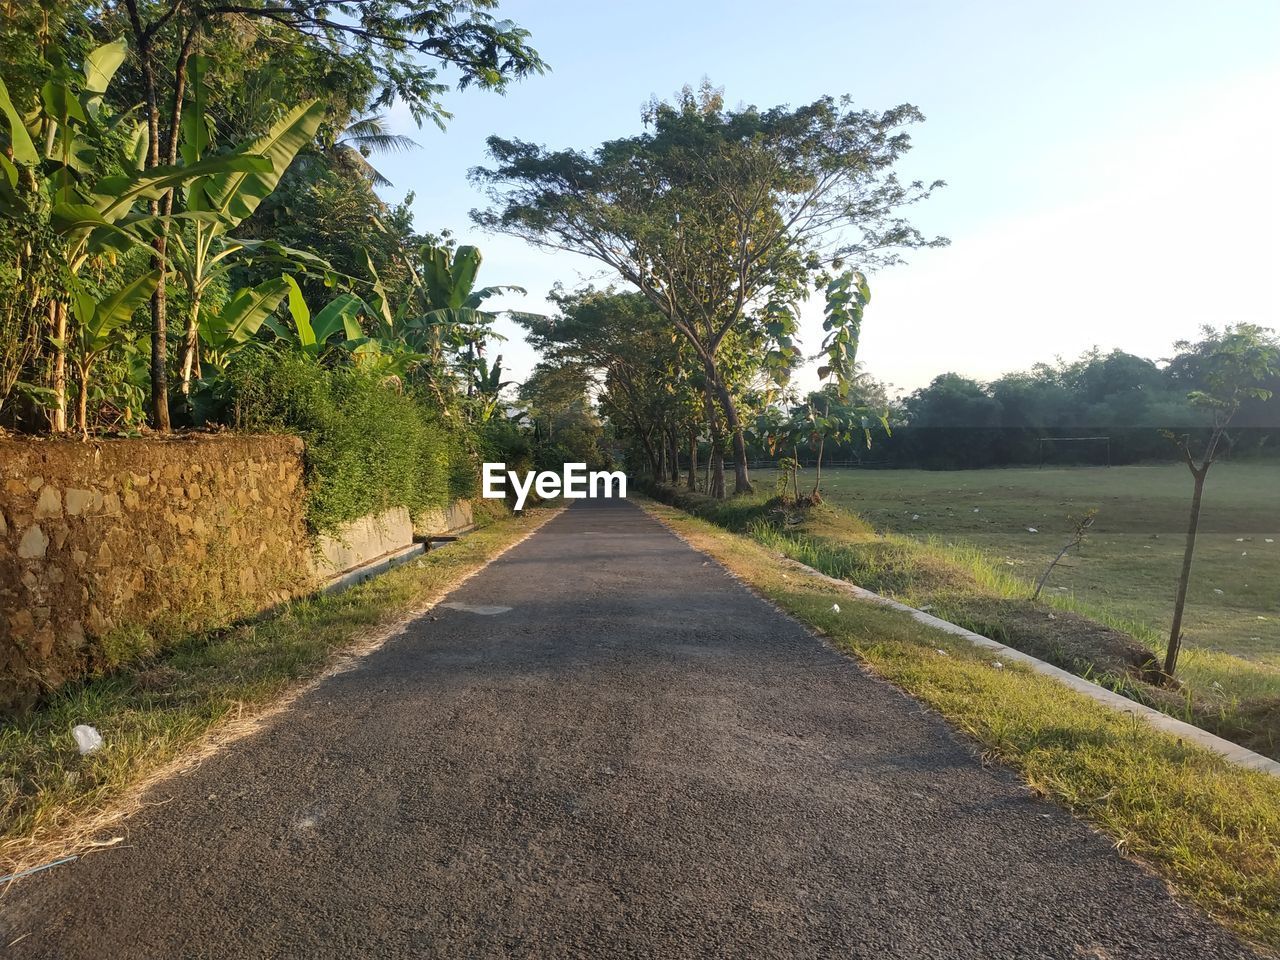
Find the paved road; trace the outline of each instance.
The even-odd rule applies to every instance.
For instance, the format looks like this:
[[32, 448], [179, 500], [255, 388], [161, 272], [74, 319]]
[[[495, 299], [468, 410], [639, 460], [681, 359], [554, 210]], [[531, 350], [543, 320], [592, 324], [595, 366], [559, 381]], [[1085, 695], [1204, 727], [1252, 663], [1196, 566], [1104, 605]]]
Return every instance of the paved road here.
[[1169, 898], [1161, 883], [1113, 853], [1107, 842], [1052, 806], [1035, 800], [1007, 773], [985, 769], [941, 721], [823, 645], [629, 504], [608, 501], [578, 504], [451, 595], [460, 608], [439, 609], [346, 674], [329, 679], [268, 729], [154, 791], [155, 806], [130, 821], [129, 844], [19, 883], [0, 902], [0, 931], [13, 957], [523, 957], [1210, 958], [1248, 955], [1228, 934]]

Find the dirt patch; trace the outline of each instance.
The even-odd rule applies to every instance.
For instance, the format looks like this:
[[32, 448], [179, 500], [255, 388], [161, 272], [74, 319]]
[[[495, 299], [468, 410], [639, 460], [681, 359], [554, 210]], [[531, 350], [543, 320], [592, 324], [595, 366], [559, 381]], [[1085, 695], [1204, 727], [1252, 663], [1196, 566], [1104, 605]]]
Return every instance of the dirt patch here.
[[1154, 683], [1160, 678], [1160, 670], [1150, 649], [1130, 636], [1101, 623], [1072, 612], [1054, 609], [1028, 601], [969, 598], [946, 603], [946, 617], [971, 630], [1081, 676], [1121, 678], [1126, 677], [1146, 683]]

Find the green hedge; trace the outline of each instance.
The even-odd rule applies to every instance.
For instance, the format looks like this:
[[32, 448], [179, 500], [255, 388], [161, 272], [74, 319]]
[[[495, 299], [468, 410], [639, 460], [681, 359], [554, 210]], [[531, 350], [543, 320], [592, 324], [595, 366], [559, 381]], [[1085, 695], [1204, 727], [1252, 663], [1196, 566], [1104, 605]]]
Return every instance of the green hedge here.
[[282, 430], [297, 434], [306, 443], [307, 516], [313, 532], [329, 532], [345, 522], [395, 506], [406, 506], [415, 518], [428, 510], [476, 493], [477, 475], [464, 427], [445, 426], [427, 402], [352, 367], [327, 368], [304, 356], [263, 350], [244, 351], [228, 373], [230, 409], [235, 426], [249, 430]]

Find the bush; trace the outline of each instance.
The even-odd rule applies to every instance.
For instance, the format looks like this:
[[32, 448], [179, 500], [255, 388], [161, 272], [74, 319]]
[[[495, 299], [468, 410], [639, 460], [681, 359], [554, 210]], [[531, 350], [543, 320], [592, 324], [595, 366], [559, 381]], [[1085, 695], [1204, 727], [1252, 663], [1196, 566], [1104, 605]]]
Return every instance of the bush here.
[[464, 431], [441, 424], [434, 410], [421, 399], [388, 386], [374, 376], [350, 367], [328, 368], [304, 356], [265, 350], [243, 351], [228, 372], [229, 411], [235, 426], [250, 430], [282, 430], [298, 434], [306, 443], [307, 517], [313, 533], [330, 532], [343, 523], [396, 506], [406, 506], [415, 519], [429, 509], [445, 506], [456, 498], [474, 495], [477, 474]]

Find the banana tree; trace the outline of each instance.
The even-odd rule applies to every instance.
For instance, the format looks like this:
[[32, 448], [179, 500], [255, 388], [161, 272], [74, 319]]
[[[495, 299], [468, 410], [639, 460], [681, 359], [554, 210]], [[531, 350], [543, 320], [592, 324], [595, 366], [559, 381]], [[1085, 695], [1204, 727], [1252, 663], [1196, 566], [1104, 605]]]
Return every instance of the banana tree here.
[[[313, 140], [324, 114], [324, 104], [312, 99], [293, 108], [263, 136], [236, 149], [235, 153], [266, 157], [268, 165], [263, 169], [217, 172], [191, 180], [180, 195], [180, 209], [176, 216], [190, 223], [189, 231], [174, 231], [170, 237], [173, 264], [188, 293], [189, 309], [181, 365], [181, 389], [184, 396], [190, 394], [192, 380], [200, 375], [200, 313], [202, 300], [209, 286], [231, 268], [235, 255], [262, 257], [283, 262], [297, 262], [307, 269], [329, 272], [329, 265], [315, 256], [274, 243], [238, 240], [227, 236], [272, 193], [299, 150]], [[204, 112], [204, 73], [207, 62], [205, 57], [193, 57], [189, 66], [188, 88], [194, 101], [184, 112], [180, 153], [187, 168], [198, 166], [211, 141], [209, 121]]]
[[502, 356], [498, 354], [491, 369], [483, 356], [479, 357], [472, 372], [472, 405], [476, 422], [485, 423], [490, 420], [499, 407], [502, 390], [514, 381], [502, 381]]
[[[160, 218], [136, 211], [137, 206], [196, 176], [270, 169], [270, 159], [244, 154], [218, 157], [190, 166], [163, 166], [143, 170], [148, 141], [147, 126], [132, 120], [132, 110], [113, 117], [103, 108], [103, 96], [128, 51], [124, 40], [118, 40], [90, 51], [80, 72], [63, 65], [54, 68], [35, 100], [19, 109], [0, 80], [0, 215], [29, 236], [36, 224], [47, 224], [60, 246], [58, 253], [73, 287], [75, 278], [91, 257], [112, 258], [149, 238], [159, 228]], [[44, 300], [53, 348], [51, 426], [56, 431], [66, 430], [66, 354], [69, 293], [52, 293]], [[103, 175], [106, 168], [122, 168], [122, 174]]]
[[367, 308], [360, 298], [350, 293], [342, 293], [313, 316], [296, 280], [291, 276], [285, 276], [281, 279], [288, 296], [288, 310], [293, 323], [292, 329], [273, 316], [265, 317], [264, 323], [276, 336], [312, 359], [319, 361], [334, 347], [333, 341], [341, 333], [343, 341], [360, 341], [365, 337], [358, 321], [361, 312]]
[[232, 355], [250, 341], [261, 327], [266, 323], [289, 291], [292, 278], [278, 277], [237, 291], [217, 313], [205, 314], [200, 317], [199, 335], [204, 347], [205, 360], [215, 370], [224, 371]]
[[146, 304], [154, 292], [159, 280], [159, 271], [153, 271], [137, 278], [106, 297], [100, 298], [83, 289], [74, 290], [71, 300], [71, 308], [76, 321], [75, 331], [69, 342], [59, 345], [69, 353], [77, 374], [78, 387], [77, 408], [77, 425], [85, 440], [89, 436], [87, 406], [92, 370], [97, 361], [112, 345], [114, 332], [130, 320], [136, 310]]
[[413, 308], [416, 312], [408, 324], [438, 369], [444, 367], [444, 349], [467, 350], [468, 365], [483, 354], [484, 341], [494, 336], [491, 326], [496, 314], [480, 309], [486, 300], [506, 292], [526, 293], [523, 288], [512, 285], [497, 285], [479, 288], [474, 285], [483, 259], [480, 250], [473, 246], [462, 246], [452, 253], [446, 248], [429, 244], [420, 248]]

